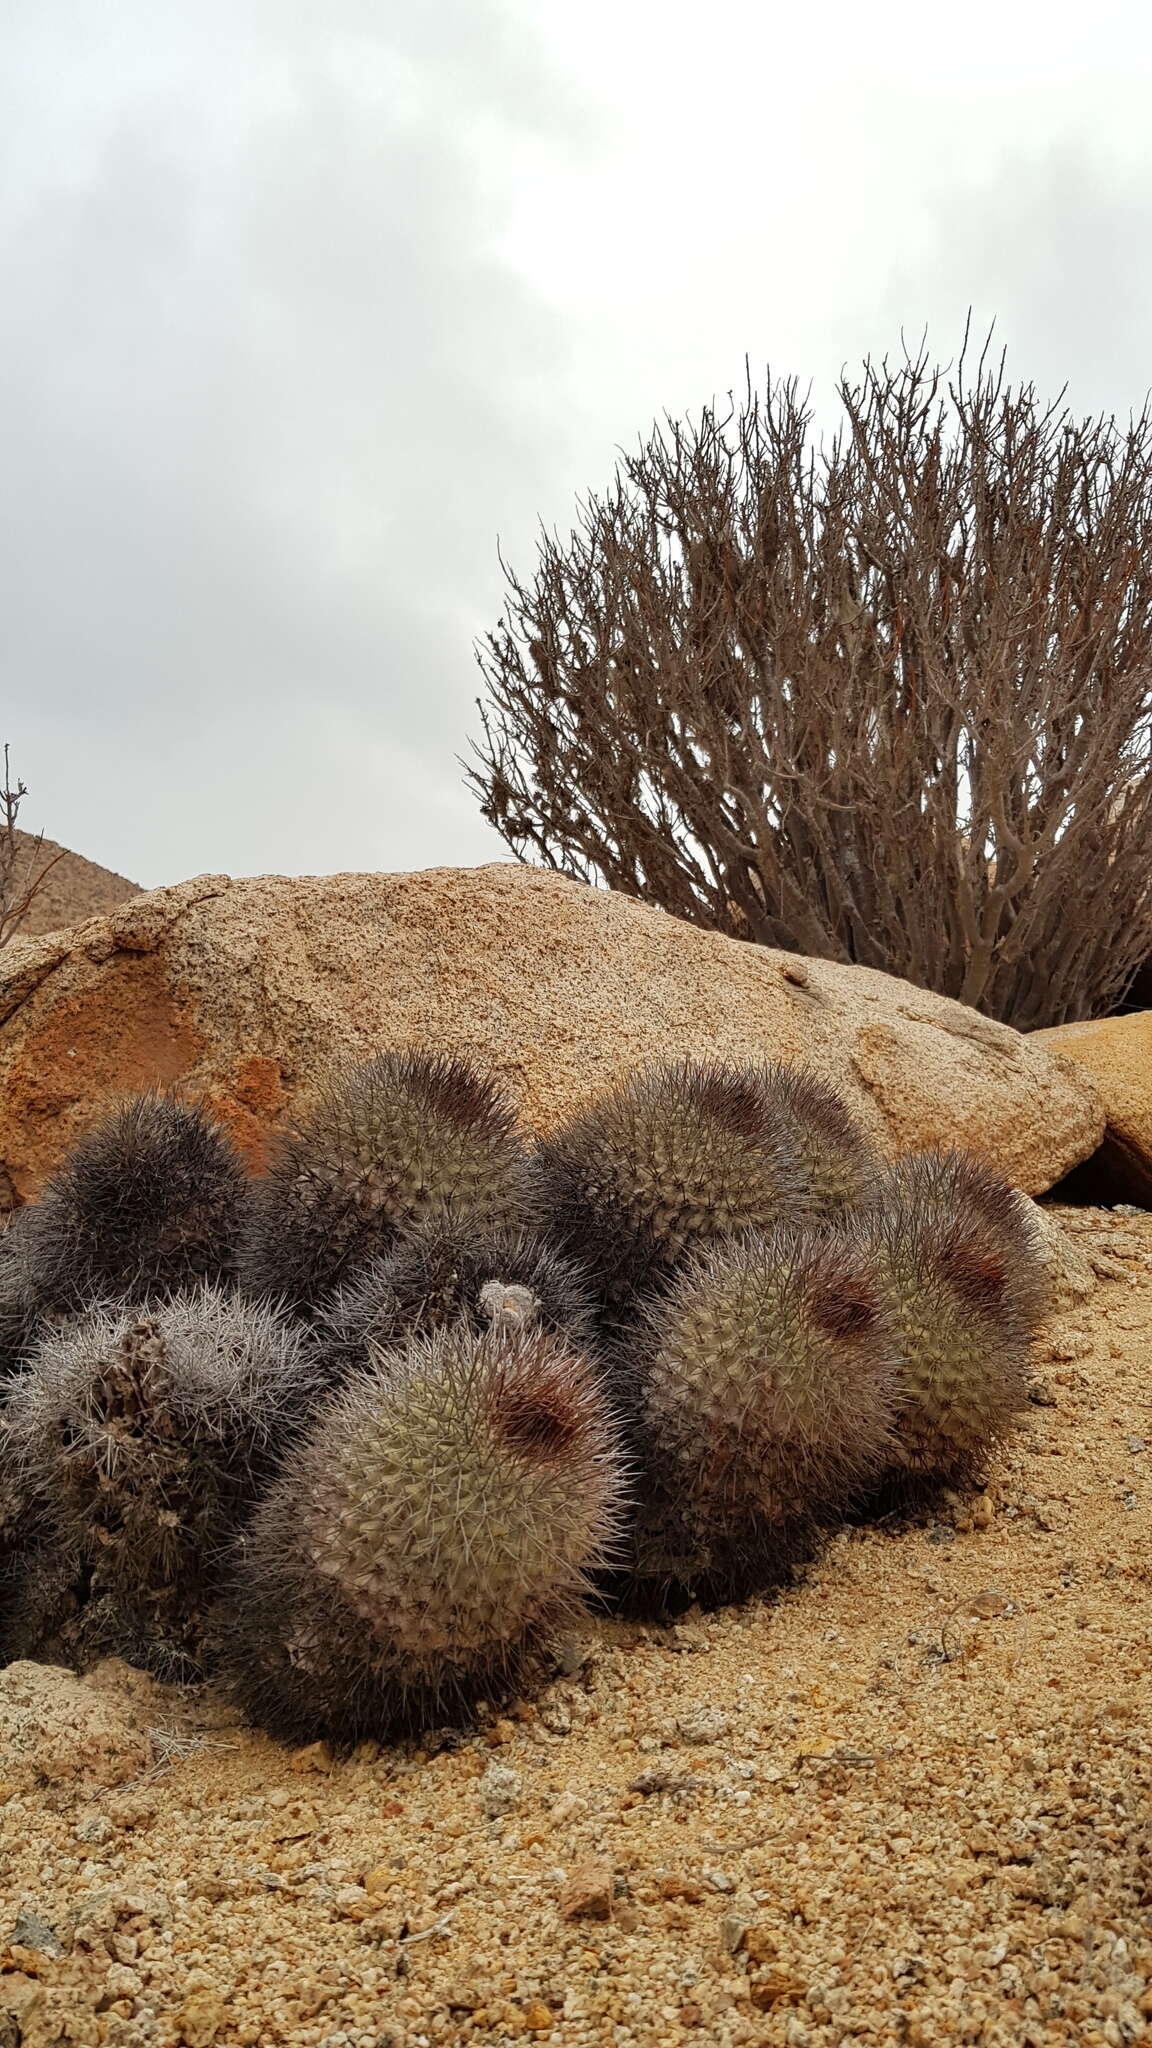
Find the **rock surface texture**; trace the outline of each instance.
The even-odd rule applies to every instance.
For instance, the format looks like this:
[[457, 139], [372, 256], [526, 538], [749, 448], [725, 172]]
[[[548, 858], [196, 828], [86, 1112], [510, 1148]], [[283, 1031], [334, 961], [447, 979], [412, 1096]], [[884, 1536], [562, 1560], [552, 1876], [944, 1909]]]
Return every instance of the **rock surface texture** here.
[[662, 1055], [795, 1061], [834, 1085], [887, 1153], [952, 1142], [981, 1152], [1027, 1192], [1042, 1193], [1098, 1147], [1105, 1114], [1090, 1074], [1053, 1057], [1044, 1044], [891, 976], [740, 943], [696, 928], [624, 897], [511, 863], [478, 868], [300, 878], [207, 876], [144, 894], [71, 930], [13, 942], [0, 957], [0, 1194], [6, 1171], [11, 1201], [29, 1200], [75, 1139], [127, 1091], [179, 1083], [224, 1120], [250, 1161], [259, 1164], [268, 1129], [303, 1099], [330, 1057], [413, 1045], [471, 1057], [506, 1084], [530, 1129], [542, 1132], [637, 1064]]
[[1111, 1199], [1123, 1198], [1143, 1206], [1152, 1205], [1152, 1010], [1047, 1029], [1030, 1034], [1032, 1041], [1091, 1077], [1102, 1098], [1106, 1119], [1104, 1139], [1091, 1169], [1111, 1190]]

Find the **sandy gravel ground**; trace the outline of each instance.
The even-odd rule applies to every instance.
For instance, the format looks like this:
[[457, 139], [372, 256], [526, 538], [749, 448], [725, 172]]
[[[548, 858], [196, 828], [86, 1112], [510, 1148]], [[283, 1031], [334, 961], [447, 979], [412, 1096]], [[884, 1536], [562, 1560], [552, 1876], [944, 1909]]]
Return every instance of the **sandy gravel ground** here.
[[201, 2048], [417, 2048], [442, 2042], [790, 2044], [1124, 2044], [1144, 2038], [1152, 2016], [1152, 1217], [1059, 1211], [1101, 1272], [1098, 1287], [1045, 1332], [1029, 1426], [984, 1493], [918, 1525], [846, 1531], [788, 1596], [659, 1629], [596, 1625], [549, 1693], [451, 1746], [360, 1753], [338, 1764], [321, 1748], [291, 1754], [236, 1724], [212, 1697], [169, 1692], [115, 1665], [82, 1681], [38, 1666], [11, 1667], [0, 1687], [0, 2048], [77, 2044]]

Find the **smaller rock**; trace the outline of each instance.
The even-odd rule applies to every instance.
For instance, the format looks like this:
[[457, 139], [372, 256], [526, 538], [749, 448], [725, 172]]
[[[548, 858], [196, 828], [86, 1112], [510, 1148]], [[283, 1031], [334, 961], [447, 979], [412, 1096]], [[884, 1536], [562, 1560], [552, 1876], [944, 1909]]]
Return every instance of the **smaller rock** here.
[[658, 1885], [659, 1895], [666, 1900], [697, 1904], [701, 1903], [705, 1896], [704, 1888], [698, 1881], [674, 1874], [669, 1874], [660, 1879]]
[[702, 1873], [703, 1878], [712, 1889], [723, 1894], [731, 1893], [735, 1888], [734, 1880], [724, 1871], [717, 1869], [705, 1869]]
[[552, 2012], [540, 1999], [533, 1999], [522, 2010], [522, 2020], [524, 2025], [530, 2032], [541, 2032], [550, 2030], [554, 2022]]
[[806, 1995], [807, 1987], [805, 1983], [789, 1973], [774, 1971], [752, 1980], [749, 1989], [751, 2004], [759, 2011], [770, 2011], [780, 2005], [795, 2005], [801, 2003]]
[[763, 1927], [753, 1925], [748, 1928], [744, 1942], [744, 1950], [753, 1962], [765, 1964], [775, 1961], [778, 1954], [778, 1945], [774, 1936]]
[[701, 1704], [686, 1709], [677, 1717], [676, 1728], [679, 1737], [683, 1742], [695, 1746], [708, 1746], [722, 1741], [729, 1733], [731, 1724], [729, 1718], [718, 1709], [708, 1705]]
[[731, 1955], [738, 1953], [744, 1946], [749, 1930], [750, 1924], [744, 1916], [735, 1912], [723, 1915], [720, 1924], [720, 1932], [722, 1947]]
[[562, 1918], [569, 1921], [584, 1918], [605, 1921], [611, 1918], [615, 1888], [614, 1870], [607, 1861], [589, 1860], [574, 1869], [559, 1893], [558, 1909]]
[[137, 1997], [143, 1989], [143, 1981], [138, 1971], [121, 1962], [114, 1962], [108, 1969], [105, 1979], [105, 1996], [112, 2000]]
[[451, 2012], [474, 2012], [485, 2006], [489, 1994], [479, 1987], [460, 1982], [449, 1984], [443, 1995], [445, 2004]]
[[228, 2016], [224, 2003], [214, 1992], [194, 1992], [175, 2015], [178, 2041], [186, 2048], [210, 2048], [226, 2025]]
[[311, 1773], [330, 1774], [334, 1766], [334, 1757], [330, 1744], [326, 1741], [317, 1741], [294, 1751], [290, 1759], [290, 1767], [295, 1772], [303, 1774]]
[[64, 1955], [64, 1947], [54, 1927], [32, 1910], [24, 1909], [18, 1915], [10, 1937], [11, 1944], [57, 1959]]
[[985, 1589], [976, 1593], [968, 1604], [968, 1611], [971, 1615], [981, 1618], [991, 1618], [1003, 1615], [1007, 1612], [1011, 1603], [1006, 1595], [996, 1589]]
[[482, 1808], [488, 1819], [494, 1819], [514, 1811], [519, 1804], [523, 1789], [522, 1774], [500, 1763], [491, 1763], [479, 1779], [478, 1788]]
[[690, 1624], [677, 1624], [669, 1629], [667, 1646], [674, 1651], [685, 1654], [699, 1654], [707, 1652], [710, 1646], [709, 1639], [705, 1631]]
[[73, 1839], [79, 1843], [90, 1846], [99, 1846], [109, 1842], [114, 1832], [113, 1826], [105, 1813], [98, 1810], [82, 1815], [73, 1831]]
[[45, 2000], [45, 1987], [35, 1979], [19, 1971], [0, 1973], [0, 2021], [6, 2022], [0, 2030], [0, 2040], [17, 2048], [23, 2039], [23, 2029], [40, 2012]]

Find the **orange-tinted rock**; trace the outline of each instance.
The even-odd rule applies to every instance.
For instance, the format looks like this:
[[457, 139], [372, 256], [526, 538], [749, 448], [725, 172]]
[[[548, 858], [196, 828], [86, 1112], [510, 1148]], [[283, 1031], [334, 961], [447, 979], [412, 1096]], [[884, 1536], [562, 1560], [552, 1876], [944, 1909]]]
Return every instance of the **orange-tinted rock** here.
[[1031, 1034], [1031, 1040], [1090, 1076], [1102, 1099], [1107, 1125], [1099, 1152], [1084, 1170], [1084, 1194], [1111, 1201], [1126, 1200], [1152, 1207], [1152, 1010], [1046, 1029]]
[[562, 1918], [569, 1921], [584, 1918], [604, 1921], [611, 1917], [614, 1897], [614, 1872], [611, 1864], [601, 1860], [589, 1860], [575, 1867], [561, 1888], [558, 1898], [558, 1910]]

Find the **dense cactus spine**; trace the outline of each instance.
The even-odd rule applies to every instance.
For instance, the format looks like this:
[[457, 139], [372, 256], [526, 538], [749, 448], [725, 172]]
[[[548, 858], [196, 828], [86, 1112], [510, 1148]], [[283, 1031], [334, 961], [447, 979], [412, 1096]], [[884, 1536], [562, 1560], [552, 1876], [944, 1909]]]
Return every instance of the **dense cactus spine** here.
[[41, 1315], [73, 1314], [100, 1298], [136, 1303], [174, 1293], [202, 1281], [221, 1283], [233, 1278], [248, 1181], [230, 1143], [198, 1107], [155, 1092], [126, 1102], [80, 1140], [33, 1206], [21, 1212], [8, 1257], [18, 1268], [20, 1286]]
[[324, 1734], [340, 1739], [397, 1732], [514, 1685], [579, 1609], [588, 1571], [603, 1558], [617, 1528], [624, 1482], [612, 1422], [588, 1360], [537, 1325], [478, 1336], [456, 1324], [379, 1358], [327, 1403], [285, 1466], [242, 1539], [231, 1597], [227, 1658], [236, 1690], [253, 1717], [276, 1733], [298, 1739]]
[[79, 1662], [110, 1651], [171, 1675], [195, 1667], [204, 1606], [223, 1549], [309, 1401], [312, 1374], [300, 1333], [269, 1309], [207, 1286], [138, 1309], [98, 1309], [42, 1340], [9, 1396], [5, 1416], [9, 1456], [39, 1524], [39, 1580], [57, 1582], [61, 1600], [51, 1615], [34, 1599], [20, 1605], [9, 1629], [9, 1654], [42, 1654], [47, 1646]]
[[403, 1235], [389, 1251], [361, 1267], [315, 1318], [315, 1346], [327, 1374], [335, 1381], [349, 1369], [367, 1365], [374, 1350], [392, 1350], [407, 1339], [460, 1320], [479, 1336], [491, 1325], [493, 1296], [485, 1297], [490, 1287], [526, 1290], [534, 1305], [531, 1312], [547, 1332], [566, 1335], [578, 1349], [589, 1350], [595, 1344], [595, 1302], [584, 1276], [539, 1237], [526, 1230], [489, 1228], [477, 1223], [453, 1224], [432, 1223]]
[[804, 1069], [782, 1064], [770, 1064], [764, 1070], [764, 1089], [786, 1125], [790, 1143], [806, 1170], [817, 1210], [827, 1218], [836, 1217], [865, 1198], [883, 1169], [880, 1154], [832, 1087]]
[[898, 1338], [884, 1297], [859, 1254], [837, 1235], [781, 1227], [768, 1238], [751, 1235], [697, 1253], [679, 1272], [667, 1293], [648, 1305], [633, 1337], [637, 1418], [651, 1502], [641, 1521], [634, 1568], [649, 1577], [684, 1575], [683, 1559], [693, 1560], [689, 1582], [749, 1584], [783, 1558], [813, 1524], [842, 1513], [856, 1501], [890, 1456], [893, 1401], [899, 1363]]
[[888, 1294], [901, 1329], [903, 1359], [897, 1393], [895, 1469], [910, 1479], [963, 1483], [979, 1475], [994, 1444], [1010, 1430], [1026, 1403], [1028, 1357], [1033, 1334], [1047, 1307], [1048, 1285], [1040, 1236], [1028, 1203], [1000, 1174], [970, 1154], [937, 1151], [903, 1157], [882, 1177], [870, 1202], [848, 1221], [850, 1236]]
[[641, 1289], [663, 1284], [686, 1253], [699, 1244], [749, 1229], [767, 1232], [783, 1220], [818, 1216], [820, 1208], [813, 1175], [793, 1141], [787, 1113], [772, 1093], [772, 1069], [684, 1061], [655, 1063], [630, 1076], [540, 1144], [534, 1162], [541, 1219], [563, 1249], [587, 1267], [601, 1289], [609, 1314], [629, 1311]]
[[512, 1108], [494, 1084], [459, 1059], [411, 1051], [390, 1053], [336, 1070], [322, 1086], [310, 1111], [281, 1136], [266, 1174], [254, 1189], [243, 1259], [243, 1280], [249, 1290], [283, 1298], [310, 1314], [367, 1259], [386, 1250], [400, 1233], [425, 1222], [519, 1224], [525, 1219], [525, 1153]]
[[0, 1239], [0, 1398], [5, 1384], [19, 1368], [34, 1338], [37, 1321], [36, 1302], [23, 1253], [23, 1236], [29, 1211], [21, 1210], [12, 1217]]

